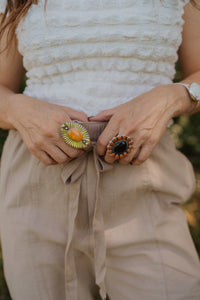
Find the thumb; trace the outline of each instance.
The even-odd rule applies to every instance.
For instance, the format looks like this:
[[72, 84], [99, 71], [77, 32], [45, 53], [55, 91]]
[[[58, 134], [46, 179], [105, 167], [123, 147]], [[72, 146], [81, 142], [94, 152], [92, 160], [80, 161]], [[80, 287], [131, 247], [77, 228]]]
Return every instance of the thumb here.
[[73, 109], [69, 107], [64, 107], [64, 109], [70, 118], [72, 120], [76, 120], [84, 122], [87, 122], [88, 120], [88, 119], [87, 115], [83, 112]]
[[110, 109], [102, 111], [95, 116], [93, 116], [89, 117], [89, 121], [109, 121], [111, 117], [112, 117], [114, 113], [114, 109]]

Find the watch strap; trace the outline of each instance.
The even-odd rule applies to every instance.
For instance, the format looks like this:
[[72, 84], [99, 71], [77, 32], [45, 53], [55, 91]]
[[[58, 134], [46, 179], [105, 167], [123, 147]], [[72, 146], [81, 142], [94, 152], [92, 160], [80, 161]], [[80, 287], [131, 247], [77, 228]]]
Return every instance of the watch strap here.
[[200, 104], [200, 102], [198, 98], [197, 100], [191, 92], [190, 89], [191, 84], [181, 83], [183, 82], [177, 82], [179, 83], [175, 83], [183, 86], [186, 88], [189, 95], [192, 101], [195, 105], [194, 106], [188, 113], [190, 114], [196, 111], [196, 110]]

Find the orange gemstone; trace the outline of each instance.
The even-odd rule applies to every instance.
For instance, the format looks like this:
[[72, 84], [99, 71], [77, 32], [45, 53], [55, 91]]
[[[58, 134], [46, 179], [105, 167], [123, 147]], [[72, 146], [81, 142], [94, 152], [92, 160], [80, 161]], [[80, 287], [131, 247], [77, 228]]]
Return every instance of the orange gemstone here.
[[68, 132], [68, 136], [69, 136], [71, 140], [78, 142], [80, 142], [82, 140], [83, 136], [82, 134], [78, 129], [74, 128], [70, 128]]
[[129, 145], [132, 145], [133, 143], [133, 141], [131, 141], [130, 140]]
[[119, 154], [115, 155], [115, 158], [116, 160], [119, 159], [119, 155], [117, 155]]
[[108, 153], [111, 154], [113, 153], [112, 150], [108, 150]]
[[122, 154], [120, 154], [120, 158], [123, 158], [125, 156]]

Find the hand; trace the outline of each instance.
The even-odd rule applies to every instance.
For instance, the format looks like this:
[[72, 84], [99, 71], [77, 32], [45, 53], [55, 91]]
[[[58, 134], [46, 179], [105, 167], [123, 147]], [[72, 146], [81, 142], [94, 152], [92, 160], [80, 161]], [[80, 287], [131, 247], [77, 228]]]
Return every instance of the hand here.
[[105, 155], [105, 162], [112, 163], [116, 160], [107, 153], [107, 146], [109, 142], [114, 136], [121, 135], [126, 135], [131, 137], [134, 142], [132, 151], [126, 157], [119, 159], [119, 163], [124, 164], [131, 163], [135, 165], [139, 165], [146, 161], [154, 148], [158, 143], [165, 131], [168, 123], [171, 118], [178, 115], [182, 112], [187, 111], [190, 105], [187, 93], [180, 86], [171, 84], [169, 85], [157, 87], [148, 92], [143, 94], [136, 98], [126, 103], [112, 109], [104, 110], [97, 115], [88, 119], [91, 121], [109, 121], [107, 126], [97, 141], [97, 151], [100, 156]]
[[61, 106], [49, 103], [22, 95], [15, 95], [11, 102], [10, 100], [9, 115], [10, 123], [13, 123], [14, 128], [18, 130], [23, 140], [30, 152], [46, 165], [56, 164], [57, 163], [61, 164], [80, 156], [84, 153], [84, 151], [73, 148], [66, 144], [60, 134], [60, 127], [64, 122], [73, 120], [88, 121], [87, 115], [85, 113], [77, 111], [68, 107]]

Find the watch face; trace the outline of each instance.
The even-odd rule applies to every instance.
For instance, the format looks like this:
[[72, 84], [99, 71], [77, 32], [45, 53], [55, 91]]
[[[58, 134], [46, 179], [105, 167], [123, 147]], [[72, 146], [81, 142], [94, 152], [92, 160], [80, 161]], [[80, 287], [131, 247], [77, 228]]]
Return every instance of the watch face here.
[[196, 101], [200, 101], [200, 85], [199, 85], [196, 83], [192, 83], [189, 88], [190, 96], [191, 94], [192, 99]]

